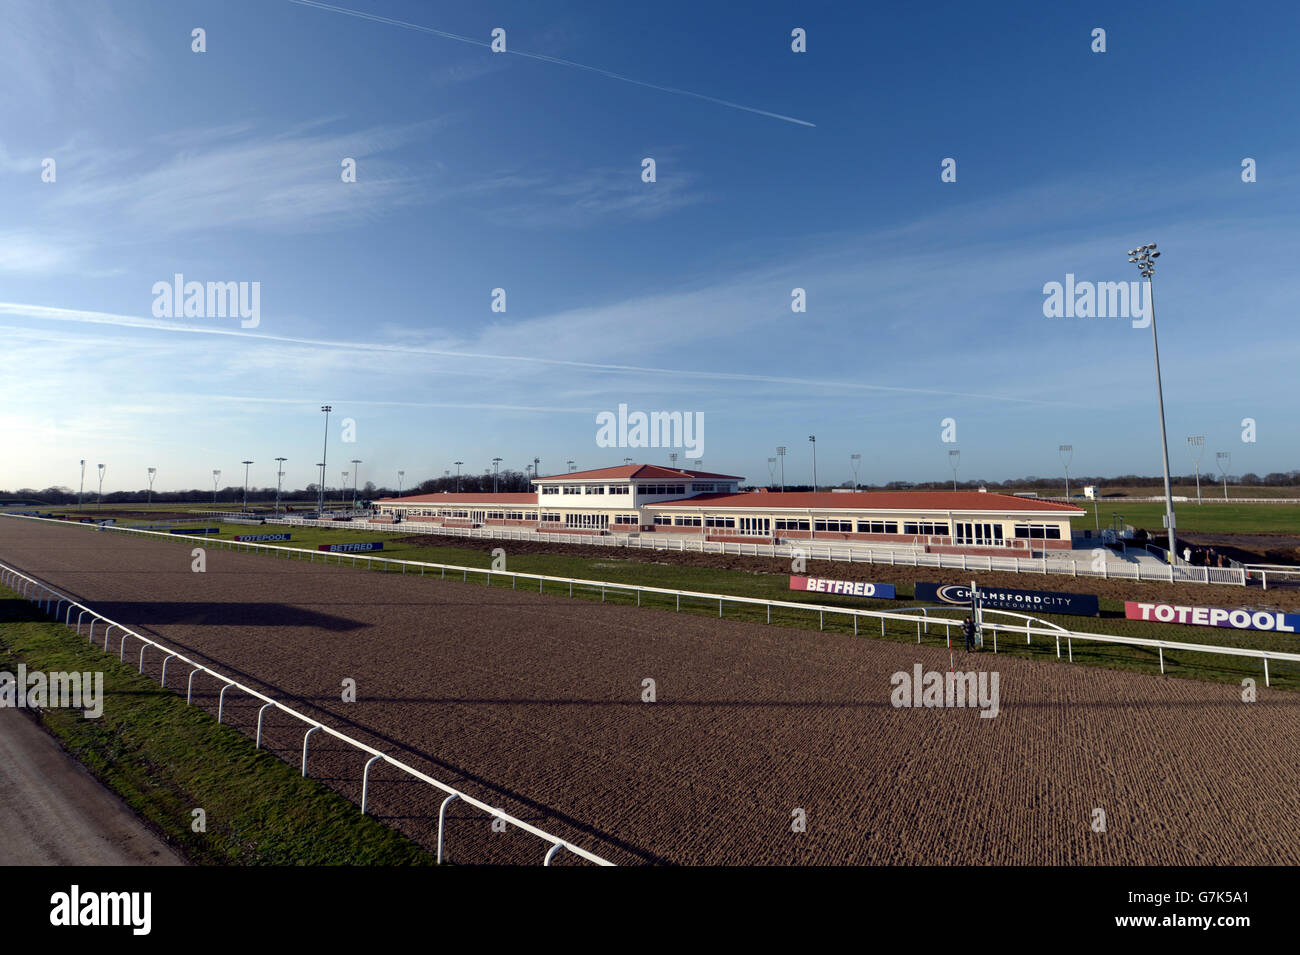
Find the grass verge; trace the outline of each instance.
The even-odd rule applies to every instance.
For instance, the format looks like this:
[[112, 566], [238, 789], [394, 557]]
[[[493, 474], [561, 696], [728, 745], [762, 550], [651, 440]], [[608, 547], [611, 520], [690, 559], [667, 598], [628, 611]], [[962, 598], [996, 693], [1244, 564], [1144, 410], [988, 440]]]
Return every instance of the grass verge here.
[[[361, 815], [357, 806], [266, 752], [256, 750], [249, 739], [103, 651], [92, 646], [6, 588], [0, 587], [0, 668], [13, 673], [20, 661], [31, 671], [104, 672], [104, 711], [99, 719], [86, 719], [79, 710], [45, 709], [40, 720], [66, 750], [193, 863], [215, 865], [432, 865], [432, 856], [415, 843], [371, 817]], [[204, 809], [207, 832], [192, 832], [192, 809]]]

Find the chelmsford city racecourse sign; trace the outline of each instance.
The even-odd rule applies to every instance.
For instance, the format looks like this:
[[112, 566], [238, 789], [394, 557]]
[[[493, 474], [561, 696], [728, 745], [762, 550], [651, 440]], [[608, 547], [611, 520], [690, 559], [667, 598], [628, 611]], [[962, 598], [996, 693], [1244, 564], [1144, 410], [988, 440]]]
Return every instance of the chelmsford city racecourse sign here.
[[838, 580], [798, 576], [790, 576], [789, 588], [795, 590], [887, 599], [895, 599], [895, 587], [891, 584], [882, 584], [857, 581]]
[[[1003, 588], [981, 587], [979, 593], [981, 606], [987, 609], [1040, 612], [1071, 615], [1097, 616], [1099, 612], [1098, 598], [1094, 595], [1058, 592], [1046, 592]], [[918, 600], [970, 607], [971, 603], [970, 587], [961, 585], [942, 585], [931, 583], [917, 582], [914, 594]]]
[[1125, 602], [1126, 619], [1238, 629], [1272, 631], [1295, 634], [1300, 630], [1300, 615], [1273, 611], [1182, 606], [1156, 603]]
[[328, 544], [318, 545], [318, 550], [329, 552], [355, 552], [378, 551], [383, 549], [383, 542], [359, 542], [355, 543], [350, 543]]
[[248, 535], [241, 535], [234, 537], [234, 541], [245, 542], [282, 541], [289, 541], [292, 536], [288, 533], [272, 533], [268, 534]]

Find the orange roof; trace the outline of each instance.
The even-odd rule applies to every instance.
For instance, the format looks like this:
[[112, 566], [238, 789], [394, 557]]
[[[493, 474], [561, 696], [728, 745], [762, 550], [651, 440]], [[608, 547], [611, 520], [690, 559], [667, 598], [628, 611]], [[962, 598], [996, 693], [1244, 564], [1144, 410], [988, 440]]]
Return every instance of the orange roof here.
[[646, 505], [651, 508], [684, 507], [736, 508], [842, 510], [992, 511], [1001, 512], [1054, 512], [1062, 516], [1087, 513], [1084, 508], [1045, 500], [1024, 498], [1001, 494], [970, 491], [947, 492], [905, 491], [901, 492], [751, 492], [735, 494], [701, 494], [686, 498]]
[[730, 475], [657, 466], [632, 464], [614, 467], [552, 475], [534, 479], [536, 481], [638, 479], [696, 480], [707, 479], [743, 480], [741, 476]]
[[466, 504], [481, 505], [494, 504], [499, 506], [516, 505], [536, 505], [538, 501], [537, 495], [533, 493], [492, 493], [488, 492], [464, 493], [450, 492], [379, 499], [373, 502], [379, 504], [438, 504], [449, 505]]

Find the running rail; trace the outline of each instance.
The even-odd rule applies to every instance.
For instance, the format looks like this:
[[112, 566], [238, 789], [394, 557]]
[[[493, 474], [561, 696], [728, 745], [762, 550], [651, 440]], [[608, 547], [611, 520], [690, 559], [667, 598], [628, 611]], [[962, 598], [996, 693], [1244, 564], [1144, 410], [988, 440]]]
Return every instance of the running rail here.
[[[819, 613], [819, 628], [824, 629], [825, 614], [829, 612], [853, 617], [855, 635], [861, 618], [879, 619], [883, 636], [887, 620], [916, 623], [919, 643], [923, 624], [927, 633], [929, 623], [943, 624], [947, 636], [952, 626], [961, 626], [958, 619], [926, 615], [919, 618], [908, 613], [922, 608], [904, 608], [893, 612], [677, 590], [640, 585], [523, 573], [390, 558], [379, 558], [337, 551], [339, 566], [350, 556], [354, 567], [357, 559], [391, 565], [420, 567], [422, 577], [426, 568], [440, 569], [445, 580], [447, 570], [460, 571], [466, 581], [470, 573], [486, 575], [490, 586], [492, 574], [518, 579], [537, 580], [539, 593], [544, 582], [569, 583], [571, 596], [575, 585], [601, 589], [603, 599], [606, 589], [637, 592], [639, 605], [641, 592], [676, 596], [678, 610], [682, 596], [718, 602], [720, 618], [724, 602], [766, 606], [769, 624], [773, 607]], [[1036, 619], [1008, 611], [987, 611], [1012, 616], [1024, 616], [1025, 625], [985, 624], [981, 627], [994, 633], [996, 653], [996, 636], [999, 631], [1025, 633], [1028, 642], [1033, 634], [1055, 637], [1058, 659], [1060, 654], [1060, 638], [1065, 637], [1071, 663], [1073, 639], [1158, 648], [1161, 672], [1164, 673], [1163, 649], [1168, 649], [1251, 657], [1263, 660], [1266, 686], [1269, 682], [1269, 659], [1300, 662], [1300, 654], [1232, 647], [1196, 644], [1068, 630], [1046, 621], [1037, 621], [1045, 626], [1035, 629], [1032, 625]], [[308, 554], [311, 560], [320, 553], [326, 564], [332, 553], [248, 542], [170, 534], [109, 525], [95, 525], [21, 515], [0, 515], [13, 518], [62, 525], [140, 534], [176, 541], [190, 541], [210, 546], [221, 545], [236, 550], [243, 548], [279, 553]]]
[[[167, 663], [175, 659], [190, 666], [186, 702], [191, 704], [194, 675], [206, 672], [223, 683], [218, 718], [221, 723], [225, 692], [232, 687], [263, 702], [258, 715], [258, 735], [255, 748], [260, 748], [262, 714], [270, 705], [310, 726], [303, 738], [302, 776], [307, 776], [308, 743], [311, 734], [319, 730], [344, 742], [369, 755], [363, 778], [363, 815], [370, 765], [380, 760], [445, 793], [452, 799], [457, 799], [540, 839], [549, 844], [543, 864], [549, 866], [557, 850], [561, 848], [597, 865], [612, 866], [611, 862], [527, 823], [439, 781], [380, 751], [287, 706], [135, 631], [62, 594], [38, 580], [4, 563], [0, 563], [0, 581], [47, 612], [54, 606], [53, 615], [57, 621], [64, 604], [68, 606], [61, 622], [72, 628], [71, 614], [75, 608], [80, 611], [75, 626], [78, 636], [86, 613], [91, 615], [89, 638], [93, 644], [96, 619], [105, 623], [104, 647], [107, 652], [113, 628], [122, 631], [118, 657], [123, 660], [127, 638], [134, 637], [142, 642], [139, 668], [142, 673], [144, 650], [151, 645], [166, 654], [162, 676], [165, 681]], [[439, 812], [437, 860], [441, 864], [445, 815]]]

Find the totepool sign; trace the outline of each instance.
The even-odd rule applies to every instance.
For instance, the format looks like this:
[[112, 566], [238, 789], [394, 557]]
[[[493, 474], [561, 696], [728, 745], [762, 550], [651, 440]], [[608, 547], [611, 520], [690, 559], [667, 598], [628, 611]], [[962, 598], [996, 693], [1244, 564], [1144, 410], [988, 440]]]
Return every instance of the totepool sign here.
[[1125, 602], [1126, 619], [1228, 628], [1296, 633], [1300, 630], [1300, 615], [1266, 610], [1230, 609], [1172, 605], [1155, 603]]
[[796, 576], [791, 576], [789, 586], [791, 590], [795, 590], [887, 599], [895, 599], [895, 587], [891, 584], [886, 584]]
[[234, 540], [242, 542], [290, 541], [291, 537], [290, 533], [271, 533], [269, 534], [247, 535], [240, 535], [235, 537]]
[[[979, 588], [980, 605], [986, 609], [1033, 611], [1058, 614], [1095, 616], [1099, 614], [1098, 598], [1094, 595], [1059, 592], [1047, 592], [1001, 588]], [[914, 594], [918, 600], [971, 607], [971, 594], [969, 586], [917, 582]]]
[[351, 543], [329, 544], [318, 545], [318, 550], [330, 552], [355, 552], [378, 551], [383, 549], [383, 542], [360, 542], [356, 543]]

